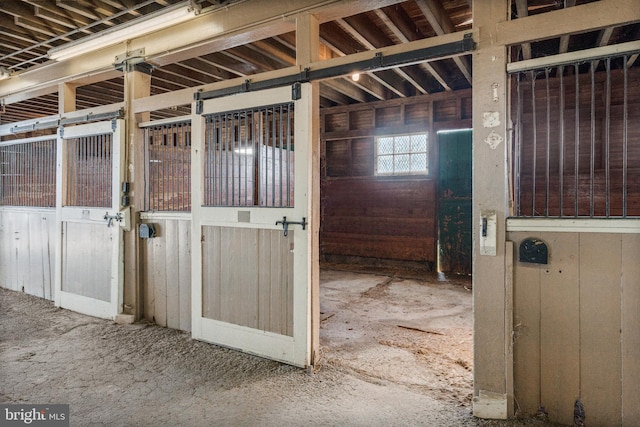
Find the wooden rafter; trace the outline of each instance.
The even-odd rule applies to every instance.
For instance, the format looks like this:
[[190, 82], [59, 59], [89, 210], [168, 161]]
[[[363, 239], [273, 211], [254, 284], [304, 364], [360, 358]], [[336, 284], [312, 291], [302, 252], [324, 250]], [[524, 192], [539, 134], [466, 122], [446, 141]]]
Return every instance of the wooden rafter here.
[[[425, 16], [437, 35], [443, 35], [455, 32], [455, 27], [440, 2], [436, 0], [416, 0], [417, 5]], [[464, 57], [454, 57], [453, 59], [456, 64], [469, 83], [472, 81], [471, 77], [470, 66], [468, 59]]]

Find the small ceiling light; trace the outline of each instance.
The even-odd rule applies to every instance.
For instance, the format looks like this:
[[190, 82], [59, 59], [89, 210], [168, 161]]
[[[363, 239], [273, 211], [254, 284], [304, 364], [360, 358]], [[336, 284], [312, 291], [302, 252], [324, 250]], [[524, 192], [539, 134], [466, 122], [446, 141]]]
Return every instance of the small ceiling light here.
[[360, 78], [360, 74], [358, 73], [353, 73], [351, 77], [353, 81], [358, 82]]
[[0, 65], [0, 80], [2, 80], [10, 77], [11, 75], [11, 71], [5, 67], [1, 67]]

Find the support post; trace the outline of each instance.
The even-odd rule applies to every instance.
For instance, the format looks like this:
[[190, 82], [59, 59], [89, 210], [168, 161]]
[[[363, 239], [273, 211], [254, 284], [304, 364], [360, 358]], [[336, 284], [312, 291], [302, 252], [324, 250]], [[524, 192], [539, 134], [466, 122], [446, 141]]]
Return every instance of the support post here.
[[[317, 361], [317, 352], [320, 348], [319, 339], [320, 310], [319, 297], [319, 252], [320, 192], [320, 152], [319, 119], [320, 115], [319, 106], [319, 82], [311, 82], [311, 109], [312, 125], [308, 131], [310, 140], [309, 151], [311, 155], [308, 160], [309, 185], [310, 185], [308, 201], [309, 219], [309, 229], [310, 237], [308, 250], [310, 255], [309, 272], [310, 277], [308, 279], [311, 285], [311, 333], [310, 348], [311, 364], [314, 365]], [[298, 16], [296, 20], [296, 63], [304, 68], [308, 64], [319, 60], [319, 21], [314, 15], [307, 13]]]
[[149, 121], [150, 113], [134, 113], [131, 107], [133, 100], [150, 96], [151, 76], [143, 72], [134, 70], [124, 72], [124, 94], [126, 129], [126, 139], [125, 144], [122, 148], [126, 154], [126, 162], [127, 168], [126, 175], [130, 190], [129, 195], [131, 214], [131, 230], [124, 233], [124, 303], [122, 308], [123, 318], [134, 320], [140, 319], [143, 314], [143, 287], [141, 279], [141, 263], [137, 233], [139, 222], [140, 212], [145, 210], [144, 181], [145, 177], [144, 152], [145, 148], [144, 137], [144, 130], [138, 127], [138, 123]]
[[478, 34], [477, 47], [473, 54], [473, 232], [474, 247], [473, 266], [474, 342], [474, 387], [473, 410], [475, 416], [482, 418], [505, 419], [513, 415], [513, 399], [512, 382], [508, 379], [513, 363], [509, 352], [505, 350], [511, 333], [507, 329], [506, 316], [510, 311], [507, 287], [511, 282], [506, 275], [506, 247], [505, 220], [508, 215], [507, 156], [509, 141], [507, 129], [507, 76], [506, 71], [507, 47], [497, 44], [497, 25], [507, 20], [510, 2], [506, 0], [473, 0], [473, 25]]
[[62, 115], [69, 112], [76, 111], [76, 85], [72, 83], [60, 83], [58, 86], [58, 113]]

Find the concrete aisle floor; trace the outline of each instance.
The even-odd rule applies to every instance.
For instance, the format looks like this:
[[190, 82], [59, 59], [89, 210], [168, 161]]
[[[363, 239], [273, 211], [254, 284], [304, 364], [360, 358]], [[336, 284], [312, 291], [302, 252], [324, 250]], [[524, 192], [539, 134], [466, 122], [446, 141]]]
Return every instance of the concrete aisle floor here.
[[[476, 420], [470, 415], [471, 371], [470, 292], [462, 285], [432, 284], [419, 280], [331, 271], [322, 271], [322, 357], [313, 375], [299, 369], [193, 340], [187, 333], [146, 324], [122, 325], [55, 308], [51, 302], [0, 288], [0, 403], [69, 403], [71, 412], [71, 425], [146, 425], [153, 426], [258, 425], [262, 426], [333, 425], [391, 426], [421, 425], [432, 426], [517, 425], [521, 424]], [[446, 342], [456, 342], [455, 350], [448, 349]], [[433, 306], [435, 300], [442, 301], [442, 306]]]

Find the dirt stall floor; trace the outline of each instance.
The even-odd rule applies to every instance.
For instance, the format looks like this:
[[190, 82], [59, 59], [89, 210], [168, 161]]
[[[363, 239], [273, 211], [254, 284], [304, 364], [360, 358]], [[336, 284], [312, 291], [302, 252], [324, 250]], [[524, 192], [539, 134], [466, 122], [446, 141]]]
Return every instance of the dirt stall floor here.
[[0, 288], [0, 403], [69, 403], [71, 412], [71, 425], [226, 426], [352, 425], [367, 426], [482, 426], [545, 425], [537, 420], [503, 422], [476, 420], [471, 415], [472, 369], [471, 293], [469, 284], [324, 270], [321, 279], [321, 358], [312, 375], [300, 369], [194, 340], [187, 333], [144, 323], [122, 325], [55, 308], [51, 302]]

